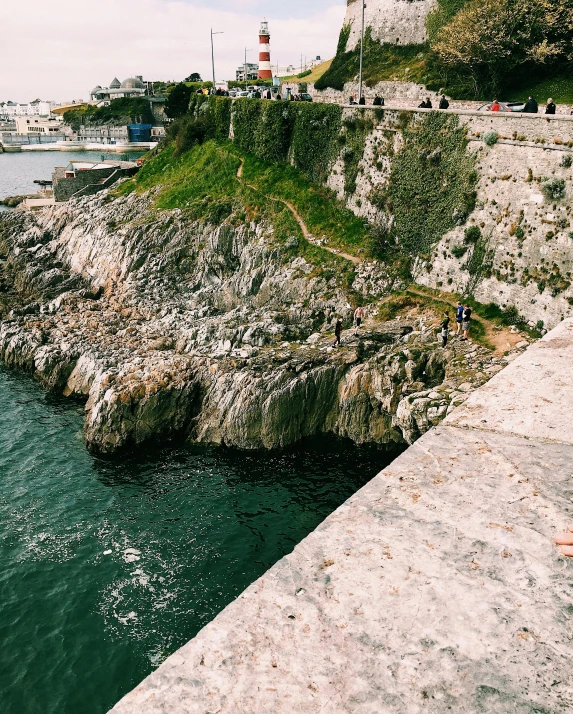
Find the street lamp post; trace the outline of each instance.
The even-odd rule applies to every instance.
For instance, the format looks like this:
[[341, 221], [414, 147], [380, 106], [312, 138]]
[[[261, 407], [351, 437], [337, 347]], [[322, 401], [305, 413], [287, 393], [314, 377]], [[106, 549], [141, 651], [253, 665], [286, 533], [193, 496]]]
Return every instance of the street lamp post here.
[[245, 48], [245, 60], [244, 64], [245, 84], [245, 89], [247, 89], [248, 83], [247, 61], [247, 52], [252, 51], [254, 50]]
[[212, 27], [211, 29], [211, 38], [212, 58], [212, 62], [213, 84], [213, 88], [212, 90], [214, 94], [215, 90], [215, 72], [214, 51], [214, 47], [213, 36], [219, 34], [223, 34], [223, 32], [213, 32]]
[[362, 97], [363, 68], [363, 55], [364, 45], [365, 23], [365, 11], [366, 5], [363, 0], [362, 1], [361, 33], [360, 56], [359, 86], [359, 98], [358, 96], [359, 104]]

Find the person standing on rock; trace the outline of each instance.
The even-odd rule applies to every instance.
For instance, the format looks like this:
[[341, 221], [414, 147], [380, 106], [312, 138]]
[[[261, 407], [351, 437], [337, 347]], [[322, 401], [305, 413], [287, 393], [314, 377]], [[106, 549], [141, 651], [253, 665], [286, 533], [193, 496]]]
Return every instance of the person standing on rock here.
[[467, 340], [468, 338], [470, 326], [472, 311], [470, 305], [464, 307], [462, 326], [463, 336], [462, 340]]
[[463, 304], [458, 300], [456, 311], [456, 321], [457, 325], [456, 330], [456, 336], [462, 336], [462, 327], [464, 308]]
[[357, 330], [361, 328], [361, 325], [364, 318], [364, 311], [363, 307], [359, 306], [355, 311], [354, 316], [354, 320], [356, 324], [356, 328], [355, 333], [356, 335]]
[[442, 347], [446, 348], [448, 342], [449, 330], [449, 326], [450, 320], [447, 310], [444, 314], [443, 319], [441, 323], [441, 327]]
[[341, 345], [342, 322], [342, 321], [339, 317], [338, 319], [335, 328], [335, 336], [334, 347], [337, 347]]

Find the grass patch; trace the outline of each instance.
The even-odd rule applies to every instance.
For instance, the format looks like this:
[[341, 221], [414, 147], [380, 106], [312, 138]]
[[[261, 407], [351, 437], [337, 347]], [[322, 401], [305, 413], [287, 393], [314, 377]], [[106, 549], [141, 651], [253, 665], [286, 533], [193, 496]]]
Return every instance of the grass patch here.
[[[114, 196], [124, 196], [134, 191], [140, 193], [161, 186], [153, 202], [156, 210], [181, 209], [190, 219], [201, 220], [216, 225], [227, 219], [234, 223], [267, 221], [274, 230], [267, 240], [277, 245], [286, 261], [299, 255], [318, 268], [314, 275], [327, 279], [336, 278], [338, 284], [349, 290], [354, 274], [354, 267], [352, 263], [304, 240], [300, 226], [289, 209], [271, 196], [287, 200], [295, 206], [313, 233], [319, 236], [326, 235], [334, 246], [351, 252], [364, 243], [367, 233], [364, 222], [342, 206], [330, 190], [313, 184], [303, 173], [291, 166], [270, 164], [242, 151], [231, 142], [218, 142], [214, 140], [194, 147], [179, 157], [175, 157], [175, 147], [169, 146], [148, 161], [134, 178], [121, 184], [114, 191]], [[237, 180], [237, 172], [244, 158], [243, 181]], [[251, 182], [258, 190], [248, 187]]]
[[316, 66], [310, 73], [302, 79], [297, 76], [299, 75], [293, 75], [285, 77], [281, 77], [282, 82], [293, 82], [314, 83], [319, 80], [322, 76], [330, 67], [334, 59], [330, 59]]

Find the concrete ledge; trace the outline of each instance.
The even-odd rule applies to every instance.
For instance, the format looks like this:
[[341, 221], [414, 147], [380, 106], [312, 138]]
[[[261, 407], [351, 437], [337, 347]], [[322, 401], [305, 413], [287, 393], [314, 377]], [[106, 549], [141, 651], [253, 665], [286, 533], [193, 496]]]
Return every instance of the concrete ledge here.
[[570, 368], [573, 358], [573, 321], [567, 321], [531, 348], [450, 416], [447, 424], [433, 429], [327, 519], [289, 555], [285, 557], [113, 709], [114, 714], [294, 714], [460, 712], [498, 714], [548, 714], [570, 711], [573, 704], [573, 649], [571, 627], [573, 563], [562, 558], [553, 544], [553, 535], [573, 520], [572, 441], [573, 380]]

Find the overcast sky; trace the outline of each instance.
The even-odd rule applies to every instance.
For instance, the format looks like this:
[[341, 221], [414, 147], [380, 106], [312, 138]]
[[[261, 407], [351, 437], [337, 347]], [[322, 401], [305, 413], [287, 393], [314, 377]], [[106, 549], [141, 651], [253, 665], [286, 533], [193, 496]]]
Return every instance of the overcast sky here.
[[301, 52], [309, 58], [318, 55], [328, 59], [334, 55], [345, 12], [346, 0], [131, 0], [27, 0], [20, 5], [16, 4], [2, 13], [0, 49], [0, 101], [28, 102], [36, 98], [60, 101], [89, 97], [90, 90], [97, 85], [107, 86], [116, 75], [121, 81], [129, 76], [140, 75], [149, 80], [180, 80], [197, 70], [207, 80], [211, 74], [210, 47], [210, 28], [225, 33], [214, 38], [217, 79], [234, 79], [236, 67], [243, 62], [245, 46], [250, 50], [247, 61], [257, 61], [258, 25], [264, 16], [270, 23], [272, 64], [299, 64]]

